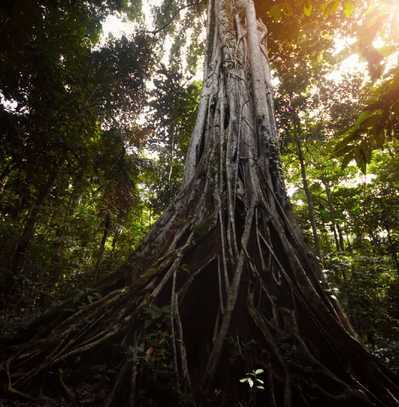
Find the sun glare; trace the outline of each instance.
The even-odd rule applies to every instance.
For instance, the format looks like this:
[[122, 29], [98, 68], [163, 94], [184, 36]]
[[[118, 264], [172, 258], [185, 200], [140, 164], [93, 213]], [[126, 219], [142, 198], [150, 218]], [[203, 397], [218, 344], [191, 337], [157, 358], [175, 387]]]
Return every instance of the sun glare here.
[[[337, 56], [342, 55], [336, 67], [331, 73], [327, 75], [327, 79], [333, 80], [339, 82], [347, 75], [362, 74], [366, 79], [368, 75], [367, 62], [360, 55], [353, 50], [357, 40], [355, 36], [353, 37], [341, 37], [336, 39], [335, 44], [335, 53]], [[370, 8], [366, 15], [369, 14], [371, 19], [373, 14], [385, 15], [385, 30], [375, 37], [372, 43], [373, 47], [382, 52], [386, 52], [387, 42], [393, 42], [399, 45], [399, 0], [377, 0]], [[103, 24], [103, 42], [110, 35], [117, 38], [123, 35], [131, 35], [134, 31], [136, 26], [120, 15], [110, 15]], [[144, 3], [143, 9], [145, 22], [151, 31], [153, 25], [151, 14], [151, 7], [160, 5], [160, 0], [150, 0]], [[385, 72], [398, 63], [399, 54], [399, 50], [391, 53], [385, 60]]]
[[[102, 31], [103, 29], [103, 41], [110, 35], [114, 37], [119, 38], [124, 35], [128, 36], [132, 34], [136, 29], [136, 25], [120, 14], [116, 13], [107, 17], [103, 24]], [[145, 24], [148, 29], [149, 30], [153, 29], [153, 25], [151, 11], [152, 7], [160, 6], [162, 0], [146, 0], [143, 5], [143, 12]]]
[[374, 14], [381, 15], [385, 16], [384, 20], [386, 20], [384, 24], [385, 28], [381, 34], [387, 41], [392, 42], [399, 43], [399, 0], [381, 0], [375, 2], [371, 7], [370, 15]]

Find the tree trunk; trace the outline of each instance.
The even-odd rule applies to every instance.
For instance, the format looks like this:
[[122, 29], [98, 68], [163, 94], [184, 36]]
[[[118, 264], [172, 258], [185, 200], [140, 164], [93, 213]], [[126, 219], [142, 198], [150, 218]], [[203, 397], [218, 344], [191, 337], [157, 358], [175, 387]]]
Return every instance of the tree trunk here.
[[20, 237], [18, 238], [10, 264], [10, 270], [16, 275], [20, 270], [25, 262], [24, 258], [26, 253], [29, 248], [32, 239], [34, 235], [36, 225], [42, 206], [56, 180], [56, 171], [52, 174], [50, 174], [47, 180], [41, 187], [38, 192], [38, 195], [29, 212], [22, 231]]
[[105, 249], [105, 244], [109, 234], [111, 226], [111, 217], [109, 212], [107, 212], [104, 216], [104, 225], [102, 238], [100, 244], [95, 267], [95, 280], [98, 280], [100, 267], [102, 262]]
[[336, 226], [337, 230], [340, 244], [341, 251], [344, 251], [345, 249], [345, 243], [343, 235], [340, 224], [337, 221]]
[[[338, 406], [398, 406], [399, 390], [388, 372], [373, 359], [347, 330], [347, 323], [340, 310], [323, 290], [319, 282], [320, 272], [304, 243], [290, 214], [280, 173], [277, 142], [265, 41], [266, 29], [256, 18], [253, 2], [210, 0], [208, 18], [208, 41], [204, 88], [197, 122], [188, 154], [184, 188], [152, 229], [140, 248], [120, 271], [103, 280], [96, 289], [98, 299], [84, 306], [85, 294], [50, 312], [28, 328], [10, 346], [4, 345], [4, 380], [11, 395], [29, 398], [36, 388], [36, 397], [57, 387], [72, 400], [82, 398], [81, 385], [94, 380], [93, 369], [107, 362], [106, 374], [113, 379], [112, 386], [103, 383], [93, 395], [99, 397], [89, 405], [122, 406], [220, 406], [267, 405], [273, 407]], [[264, 389], [244, 383], [239, 381], [251, 373], [264, 382]], [[100, 396], [105, 385], [105, 397]]]
[[307, 202], [309, 219], [311, 226], [315, 251], [318, 257], [320, 254], [320, 242], [318, 234], [315, 214], [313, 198], [309, 188], [308, 178], [307, 176], [306, 165], [302, 147], [301, 139], [300, 138], [302, 134], [300, 122], [299, 118], [296, 112], [293, 112], [294, 118], [294, 135], [298, 159], [300, 164], [301, 174], [302, 183], [306, 198]]
[[331, 230], [333, 234], [336, 248], [337, 251], [340, 251], [340, 244], [337, 232], [335, 227], [335, 223], [333, 221], [331, 224]]
[[387, 233], [387, 237], [389, 245], [389, 249], [388, 249], [392, 257], [394, 264], [395, 264], [398, 276], [399, 276], [399, 261], [397, 253], [396, 246], [392, 238], [391, 232], [389, 227], [387, 226], [385, 226], [386, 231]]
[[322, 178], [322, 182], [324, 186], [326, 192], [327, 200], [330, 212], [333, 219], [332, 224], [332, 226], [334, 230], [334, 236], [337, 243], [337, 249], [339, 252], [339, 250], [343, 251], [345, 250], [345, 246], [343, 237], [341, 229], [339, 224], [336, 220], [336, 211], [334, 206], [332, 192], [328, 181]]
[[346, 229], [345, 230], [345, 235], [344, 235], [346, 238], [346, 247], [349, 252], [352, 252], [352, 245], [350, 237], [351, 236], [351, 232]]

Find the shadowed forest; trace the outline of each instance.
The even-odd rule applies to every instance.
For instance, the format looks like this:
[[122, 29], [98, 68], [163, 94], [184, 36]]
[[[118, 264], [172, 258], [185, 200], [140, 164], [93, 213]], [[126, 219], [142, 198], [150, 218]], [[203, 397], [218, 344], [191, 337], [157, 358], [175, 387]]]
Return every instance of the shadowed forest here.
[[399, 3], [395, 0], [155, 0], [90, 0], [84, 1], [2, 0], [0, 10], [0, 406], [200, 406], [281, 407], [332, 406], [399, 406], [399, 41]]

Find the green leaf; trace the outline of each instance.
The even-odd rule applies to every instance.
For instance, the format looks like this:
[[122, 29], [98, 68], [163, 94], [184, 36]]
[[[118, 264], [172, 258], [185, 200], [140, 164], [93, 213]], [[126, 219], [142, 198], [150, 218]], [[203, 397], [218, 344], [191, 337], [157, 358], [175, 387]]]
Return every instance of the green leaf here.
[[[351, 143], [352, 139], [352, 134], [348, 136], [347, 136], [342, 140], [338, 143], [334, 149], [334, 155], [337, 156], [341, 156], [346, 154], [352, 152], [353, 148], [353, 146]], [[357, 134], [356, 132], [356, 136], [357, 138]]]
[[354, 11], [354, 5], [352, 1], [350, 0], [345, 0], [344, 3], [343, 8], [344, 6], [344, 15], [348, 18], [352, 16]]
[[259, 386], [261, 385], [255, 387], [258, 389], [264, 390], [264, 386]]
[[254, 381], [250, 378], [248, 378], [248, 383], [251, 389], [254, 385]]
[[311, 16], [313, 11], [313, 7], [312, 3], [309, 2], [304, 5], [304, 15], [308, 17], [310, 17]]
[[283, 12], [280, 6], [276, 5], [273, 5], [270, 10], [269, 12], [273, 20], [279, 20], [282, 18], [283, 14]]
[[392, 45], [388, 45], [383, 47], [377, 49], [377, 50], [382, 56], [386, 58], [392, 54], [397, 51], [397, 46]]
[[257, 375], [262, 373], [265, 371], [262, 369], [258, 369], [256, 370], [255, 371], [255, 375]]
[[339, 0], [332, 0], [322, 6], [323, 14], [327, 16], [335, 14], [339, 6], [340, 2]]
[[364, 111], [362, 112], [361, 112], [355, 124], [355, 126], [359, 126], [369, 118], [372, 114], [372, 112], [370, 111]]
[[282, 10], [283, 13], [288, 16], [292, 16], [294, 15], [294, 11], [291, 5], [289, 4], [285, 4], [281, 7], [283, 7]]
[[346, 154], [348, 155], [343, 156], [341, 166], [342, 168], [346, 168], [348, 165], [353, 159], [353, 155], [349, 154]]
[[239, 382], [244, 383], [248, 381], [248, 378], [244, 378], [239, 380], [241, 381]]

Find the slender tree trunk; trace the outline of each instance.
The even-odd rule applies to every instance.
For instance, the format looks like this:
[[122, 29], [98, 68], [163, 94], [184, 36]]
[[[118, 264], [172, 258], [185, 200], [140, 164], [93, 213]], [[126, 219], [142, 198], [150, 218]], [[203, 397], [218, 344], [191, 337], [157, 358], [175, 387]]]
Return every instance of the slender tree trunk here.
[[337, 230], [339, 239], [340, 245], [341, 250], [344, 251], [345, 249], [345, 242], [342, 231], [341, 227], [339, 223], [336, 223]]
[[339, 224], [336, 219], [337, 219], [336, 212], [333, 201], [333, 197], [329, 182], [322, 178], [322, 182], [325, 188], [327, 199], [329, 209], [333, 220], [332, 222], [334, 230], [334, 236], [337, 236], [336, 240], [338, 243], [337, 249], [343, 251], [345, 250], [345, 246], [343, 237], [340, 225]]
[[111, 248], [111, 257], [115, 252], [116, 248], [120, 234], [121, 233], [119, 229], [120, 228], [116, 228], [115, 232], [112, 239]]
[[[257, 21], [253, 1], [210, 0], [208, 16], [208, 47], [204, 89], [197, 122], [188, 154], [184, 188], [152, 229], [140, 248], [120, 271], [100, 282], [96, 289], [100, 296], [97, 301], [84, 305], [84, 294], [74, 301], [77, 312], [72, 311], [71, 302], [42, 317], [39, 331], [35, 323], [5, 349], [5, 382], [9, 391], [19, 394], [37, 389], [41, 378], [57, 378], [57, 368], [83, 372], [85, 365], [107, 363], [116, 373], [106, 398], [95, 404], [109, 406], [227, 406], [244, 405], [250, 401], [255, 405], [276, 407], [337, 406], [398, 406], [399, 391], [390, 374], [373, 359], [350, 333], [339, 309], [323, 290], [319, 281], [320, 272], [304, 243], [289, 211], [279, 165], [277, 133], [275, 126], [266, 45], [266, 29], [261, 21]], [[257, 368], [266, 390], [250, 388], [239, 380]], [[62, 380], [61, 386], [67, 394], [93, 376], [90, 371], [76, 382]], [[52, 381], [44, 379], [43, 385], [51, 386]]]
[[302, 183], [306, 198], [307, 202], [309, 219], [311, 226], [315, 251], [318, 257], [320, 254], [320, 242], [317, 227], [313, 198], [309, 188], [306, 166], [305, 160], [302, 147], [301, 138], [302, 132], [299, 118], [296, 112], [293, 112], [294, 118], [294, 125], [295, 129], [294, 134], [295, 141], [298, 159], [300, 163], [301, 175]]
[[340, 244], [336, 228], [334, 222], [332, 222], [331, 225], [331, 230], [333, 234], [336, 247], [336, 250], [339, 251], [340, 251]]
[[391, 254], [393, 260], [396, 267], [397, 273], [399, 276], [399, 261], [396, 248], [392, 238], [391, 232], [389, 227], [386, 226], [386, 229], [389, 246], [389, 250]]
[[10, 267], [11, 271], [15, 274], [18, 273], [24, 262], [24, 257], [28, 249], [31, 242], [42, 206], [56, 180], [56, 173], [52, 173], [48, 178], [46, 183], [39, 189], [37, 197], [29, 212], [21, 234], [16, 244], [13, 256], [11, 260]]
[[352, 251], [352, 246], [350, 238], [350, 233], [349, 233], [346, 231], [345, 230], [346, 234], [345, 232], [346, 238], [346, 246], [351, 253]]
[[109, 212], [107, 212], [104, 217], [104, 225], [102, 237], [99, 248], [95, 268], [95, 280], [97, 280], [99, 276], [99, 272], [101, 264], [103, 259], [105, 248], [105, 244], [109, 234], [111, 227], [111, 217]]

